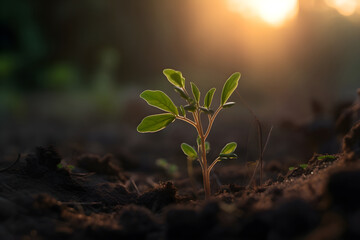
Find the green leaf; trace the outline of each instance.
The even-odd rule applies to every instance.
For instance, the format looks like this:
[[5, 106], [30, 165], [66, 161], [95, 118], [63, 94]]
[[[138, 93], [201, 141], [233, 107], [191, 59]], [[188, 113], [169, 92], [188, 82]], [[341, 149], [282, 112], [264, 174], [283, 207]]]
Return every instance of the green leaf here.
[[200, 92], [197, 86], [192, 82], [191, 83], [191, 87], [193, 95], [197, 103], [199, 103], [200, 99]]
[[301, 164], [299, 165], [302, 169], [306, 169], [308, 166], [308, 164]]
[[227, 101], [237, 87], [238, 86], [238, 82], [240, 78], [241, 74], [239, 72], [235, 72], [237, 73], [232, 74], [225, 83], [222, 91], [221, 98], [221, 106], [223, 106]]
[[178, 168], [177, 165], [171, 164], [168, 168], [168, 172], [171, 174], [176, 174], [178, 172]]
[[210, 115], [214, 113], [214, 111], [206, 108], [204, 107], [200, 107], [202, 106], [198, 107], [205, 113], [207, 114], [211, 114]]
[[181, 104], [180, 106], [180, 110], [181, 116], [185, 117], [186, 115], [186, 113], [184, 108]]
[[75, 169], [75, 166], [73, 165], [67, 165], [67, 168], [71, 171]]
[[57, 163], [57, 168], [60, 169], [64, 167], [65, 166], [61, 163], [59, 163], [58, 165]]
[[[210, 150], [210, 143], [206, 141], [205, 144], [205, 150], [207, 154]], [[197, 137], [197, 145], [200, 149], [201, 145], [201, 139], [199, 135]]]
[[235, 106], [235, 102], [228, 102], [224, 104], [223, 107], [224, 108], [229, 108], [233, 106], [234, 104]]
[[151, 115], [146, 117], [145, 117], [138, 126], [137, 129], [138, 132], [143, 133], [148, 133], [155, 132], [159, 131], [163, 129], [168, 125], [174, 121], [176, 117], [172, 114], [166, 113], [162, 114]]
[[167, 168], [169, 164], [168, 163], [166, 160], [167, 159], [161, 158], [160, 158], [156, 160], [156, 165], [163, 168]]
[[208, 109], [210, 108], [214, 94], [216, 90], [216, 88], [211, 88], [206, 94], [204, 100], [204, 106]]
[[175, 86], [174, 90], [183, 98], [186, 100], [189, 100], [190, 97], [185, 93], [183, 89], [180, 88]]
[[289, 167], [290, 172], [291, 171], [295, 169], [295, 167]]
[[187, 111], [191, 112], [195, 112], [196, 108], [197, 107], [193, 104], [189, 105], [184, 106], [184, 109]]
[[181, 146], [181, 148], [184, 153], [184, 154], [188, 156], [188, 158], [193, 160], [197, 159], [197, 153], [193, 147], [188, 144], [184, 143], [182, 143]]
[[140, 94], [141, 99], [142, 98], [150, 105], [175, 115], [178, 115], [178, 111], [176, 107], [172, 101], [164, 92], [157, 90], [146, 90]]
[[234, 152], [237, 146], [237, 143], [233, 142], [229, 142], [231, 143], [226, 144], [226, 146], [222, 149], [220, 154], [226, 154], [224, 155], [230, 154]]
[[164, 68], [163, 73], [166, 77], [170, 83], [177, 87], [182, 88], [186, 87], [185, 86], [185, 79], [180, 71], [178, 71], [171, 69], [165, 69]]
[[210, 143], [206, 141], [205, 144], [206, 153], [208, 153], [210, 150]]
[[220, 154], [219, 156], [220, 160], [226, 160], [233, 159], [237, 159], [238, 156], [234, 153], [229, 153], [231, 154]]
[[199, 148], [201, 145], [201, 139], [199, 135], [197, 137], [197, 144]]
[[336, 159], [336, 156], [330, 155], [321, 155], [323, 156], [318, 156], [317, 159], [319, 160], [323, 160], [327, 159], [334, 160]]

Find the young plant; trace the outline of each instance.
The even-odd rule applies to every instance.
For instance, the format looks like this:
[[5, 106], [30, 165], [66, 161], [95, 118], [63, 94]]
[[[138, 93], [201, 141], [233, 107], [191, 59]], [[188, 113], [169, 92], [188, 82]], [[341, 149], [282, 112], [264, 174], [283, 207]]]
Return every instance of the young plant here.
[[[197, 86], [192, 82], [190, 83], [193, 98], [191, 97], [185, 87], [185, 79], [180, 71], [169, 69], [165, 69], [163, 72], [169, 82], [174, 86], [174, 90], [186, 101], [186, 105], [175, 106], [173, 102], [164, 92], [157, 90], [146, 90], [139, 95], [150, 105], [166, 112], [167, 113], [152, 115], [145, 117], [137, 127], [137, 131], [141, 133], [153, 133], [161, 130], [177, 119], [185, 122], [193, 126], [197, 132], [197, 149], [186, 143], [181, 143], [181, 149], [187, 157], [189, 162], [196, 160], [200, 163], [202, 171], [204, 189], [206, 198], [209, 198], [211, 194], [210, 185], [210, 172], [217, 162], [228, 159], [236, 159], [237, 157], [234, 152], [237, 146], [235, 142], [228, 143], [222, 150], [217, 158], [210, 164], [207, 162], [207, 154], [210, 149], [210, 145], [206, 140], [210, 132], [216, 117], [222, 109], [231, 107], [236, 103], [227, 101], [237, 87], [241, 75], [238, 72], [233, 74], [228, 78], [223, 87], [220, 100], [220, 104], [215, 111], [211, 108], [212, 101], [216, 88], [211, 88], [205, 95], [203, 104], [200, 103], [200, 92]], [[208, 123], [205, 129], [203, 125], [202, 118], [203, 114], [207, 117]], [[187, 114], [191, 115], [190, 119]]]

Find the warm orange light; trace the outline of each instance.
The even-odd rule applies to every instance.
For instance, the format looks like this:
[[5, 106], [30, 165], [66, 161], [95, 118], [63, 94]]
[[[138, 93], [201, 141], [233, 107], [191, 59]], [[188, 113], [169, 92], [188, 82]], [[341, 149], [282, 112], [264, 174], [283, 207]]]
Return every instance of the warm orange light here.
[[359, 5], [360, 7], [360, 1], [358, 0], [325, 0], [325, 1], [329, 6], [334, 8], [341, 14], [345, 16], [349, 16], [355, 13], [356, 10]]
[[243, 16], [248, 17], [256, 17], [260, 18], [271, 25], [278, 26], [282, 25], [285, 21], [290, 19], [297, 15], [298, 9], [298, 0], [227, 0], [230, 9], [234, 11], [240, 12]]

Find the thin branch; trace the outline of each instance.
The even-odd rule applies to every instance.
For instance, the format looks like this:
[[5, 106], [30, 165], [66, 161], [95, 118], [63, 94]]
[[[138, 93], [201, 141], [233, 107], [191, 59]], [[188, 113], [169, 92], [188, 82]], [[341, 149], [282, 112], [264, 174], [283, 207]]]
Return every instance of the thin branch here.
[[209, 173], [215, 165], [216, 163], [220, 161], [220, 158], [219, 157], [215, 159], [209, 167], [208, 169]]
[[134, 178], [130, 178], [130, 181], [134, 187], [138, 195], [140, 195], [141, 194], [134, 180], [132, 179]]
[[177, 119], [184, 121], [192, 125], [196, 128], [197, 128], [197, 126], [195, 122], [185, 117], [180, 116], [176, 116]]
[[209, 124], [206, 132], [204, 136], [205, 140], [207, 138], [209, 134], [212, 127], [214, 121], [216, 117], [222, 108], [222, 106], [219, 106], [218, 108], [212, 116], [209, 121]]

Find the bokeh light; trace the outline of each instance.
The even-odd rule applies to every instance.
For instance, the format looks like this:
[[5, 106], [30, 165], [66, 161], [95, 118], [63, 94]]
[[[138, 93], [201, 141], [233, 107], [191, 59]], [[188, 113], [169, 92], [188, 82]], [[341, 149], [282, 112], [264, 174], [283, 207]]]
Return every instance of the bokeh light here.
[[345, 16], [349, 16], [354, 14], [356, 11], [356, 10], [360, 5], [360, 1], [358, 0], [325, 0], [325, 1], [327, 4], [329, 6], [336, 9], [339, 13]]
[[234, 11], [239, 12], [246, 17], [256, 17], [261, 19], [271, 25], [276, 26], [280, 26], [286, 22], [286, 20], [291, 19], [297, 15], [298, 11], [298, 0], [289, 0], [285, 1], [281, 0], [254, 0], [250, 1], [242, 0], [228, 0], [229, 9]]

